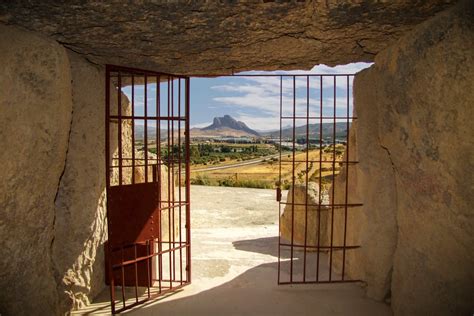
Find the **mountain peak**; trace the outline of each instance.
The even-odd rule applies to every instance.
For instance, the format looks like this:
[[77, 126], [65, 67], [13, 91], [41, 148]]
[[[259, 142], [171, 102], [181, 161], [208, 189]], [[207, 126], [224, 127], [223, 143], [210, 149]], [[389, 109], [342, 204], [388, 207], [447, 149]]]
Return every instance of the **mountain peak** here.
[[259, 133], [255, 131], [250, 128], [243, 122], [235, 120], [234, 118], [227, 114], [222, 117], [215, 117], [212, 124], [208, 126], [201, 129], [201, 130], [206, 131], [212, 131], [226, 129], [230, 129], [245, 132], [255, 136], [259, 136]]

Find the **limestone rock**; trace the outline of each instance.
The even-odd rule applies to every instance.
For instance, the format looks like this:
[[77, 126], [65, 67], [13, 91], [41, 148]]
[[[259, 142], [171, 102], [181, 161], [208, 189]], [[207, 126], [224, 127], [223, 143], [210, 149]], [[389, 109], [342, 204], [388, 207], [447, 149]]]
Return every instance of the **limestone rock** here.
[[[356, 76], [355, 87], [355, 103], [358, 115], [358, 153], [375, 149], [375, 156], [370, 164], [364, 163], [364, 158], [359, 156], [361, 168], [357, 179], [364, 178], [366, 185], [375, 180], [381, 185], [365, 187], [365, 196], [378, 197], [387, 204], [378, 203], [371, 211], [365, 207], [373, 203], [365, 201], [364, 208], [370, 228], [373, 222], [377, 224], [366, 237], [366, 241], [389, 237], [384, 235], [389, 223], [380, 224], [385, 218], [379, 217], [395, 207], [397, 236], [391, 283], [391, 302], [395, 315], [454, 315], [469, 314], [473, 312], [474, 274], [474, 224], [472, 208], [474, 204], [472, 189], [474, 169], [474, 129], [472, 125], [474, 92], [472, 85], [474, 78], [474, 7], [472, 1], [464, 1], [458, 6], [424, 23], [376, 58], [375, 66]], [[368, 253], [377, 254], [375, 242], [367, 244], [362, 241], [364, 247], [374, 248]], [[360, 142], [365, 138], [374, 142], [369, 148]], [[384, 150], [385, 158], [376, 167], [375, 162]], [[395, 176], [395, 188], [393, 192], [383, 191], [393, 187], [392, 172]], [[388, 217], [389, 221], [394, 226], [393, 217]], [[374, 136], [366, 138], [367, 134], [372, 132]], [[369, 261], [378, 263], [376, 257]], [[384, 257], [389, 256], [387, 247]]]
[[[383, 127], [379, 131], [379, 126], [373, 123], [379, 121], [383, 110], [371, 104], [372, 90], [366, 89], [368, 82], [365, 78], [368, 71], [363, 71], [356, 75], [354, 83], [354, 116], [358, 118], [352, 122], [349, 135], [349, 150], [345, 152], [344, 160], [358, 161], [358, 163], [343, 167], [335, 179], [334, 200], [336, 204], [345, 204], [346, 180], [348, 181], [348, 190], [347, 203], [352, 204], [362, 204], [362, 207], [348, 207], [347, 212], [346, 245], [361, 246], [357, 249], [346, 250], [345, 256], [345, 270], [347, 278], [364, 280], [367, 284], [367, 293], [369, 297], [382, 301], [390, 292], [393, 263], [393, 256], [397, 241], [397, 228], [396, 215], [397, 209], [395, 177], [390, 158], [386, 150], [380, 146], [379, 133], [383, 131]], [[338, 208], [334, 214], [334, 229], [333, 236], [335, 245], [344, 245], [344, 234], [345, 208]], [[341, 272], [343, 255], [341, 251], [333, 253], [333, 263], [334, 271]], [[332, 218], [328, 216], [328, 226]], [[332, 200], [332, 188], [329, 192]]]
[[53, 250], [51, 246], [55, 238], [54, 228], [56, 221], [54, 204], [60, 180], [65, 164], [72, 111], [70, 66], [65, 49], [53, 41], [34, 34], [11, 27], [0, 25], [0, 61], [1, 67], [0, 85], [2, 89], [0, 96], [0, 247], [0, 313], [4, 315], [50, 315], [59, 313], [58, 297], [52, 262]]
[[[104, 242], [107, 238], [104, 149], [105, 145], [104, 109], [105, 101], [104, 81], [105, 73], [102, 67], [96, 67], [77, 54], [69, 53], [72, 77], [73, 117], [69, 140], [65, 170], [60, 185], [56, 202], [56, 214], [55, 239], [53, 244], [54, 266], [62, 312], [80, 308], [90, 303], [93, 298], [105, 288]], [[132, 126], [130, 120], [122, 120], [122, 158], [132, 158]], [[144, 167], [137, 167], [132, 171], [130, 160], [123, 160], [122, 184], [132, 184], [132, 172], [135, 172], [135, 183], [144, 182]], [[118, 121], [110, 123], [110, 145], [112, 164], [118, 166]], [[117, 113], [118, 95], [116, 86], [110, 85], [111, 113]], [[122, 115], [131, 115], [130, 101], [122, 92], [121, 97]], [[163, 211], [163, 233], [168, 240], [168, 211]], [[111, 175], [111, 185], [118, 185], [118, 168], [114, 168]], [[167, 200], [167, 186], [162, 186], [163, 199]], [[162, 182], [167, 181], [167, 168], [164, 166]], [[143, 151], [136, 150], [136, 158], [143, 158]], [[152, 169], [149, 168], [149, 179], [152, 178]], [[154, 158], [153, 154], [149, 153], [149, 158]]]
[[133, 66], [174, 73], [217, 73], [256, 69], [309, 69], [317, 63], [332, 65], [343, 64], [358, 61], [372, 61], [374, 56], [410, 29], [455, 2], [454, 0], [406, 1], [340, 1], [336, 0], [303, 2], [299, 1], [280, 2], [276, 1], [208, 1], [186, 2], [181, 1], [125, 2], [119, 0], [82, 2], [78, 5], [67, 1], [37, 0], [33, 1], [5, 1], [0, 4], [0, 21], [10, 24], [14, 24], [49, 35], [73, 50], [85, 55], [89, 59], [101, 64], [109, 63]]
[[[303, 184], [297, 184], [288, 191], [287, 203], [280, 218], [280, 234], [287, 242], [291, 242], [293, 234], [293, 244], [298, 245], [305, 245], [305, 231], [306, 233], [306, 246], [318, 246], [318, 233], [319, 235], [319, 246], [328, 246], [327, 238], [327, 226], [328, 208], [324, 206], [319, 207], [319, 191], [318, 185], [313, 182], [309, 182], [307, 186]], [[327, 204], [327, 195], [322, 193], [322, 204]], [[296, 205], [292, 206], [293, 196], [294, 189], [294, 200]], [[318, 217], [318, 208], [322, 209]], [[308, 208], [304, 205], [307, 200]], [[307, 251], [311, 251], [315, 249], [307, 249]], [[319, 218], [321, 224], [319, 226]]]
[[54, 267], [57, 280], [62, 312], [87, 305], [105, 287], [104, 272], [104, 249], [103, 244], [107, 237], [106, 215], [104, 150], [105, 146], [104, 109], [105, 100], [104, 83], [105, 74], [103, 68], [95, 66], [76, 54], [68, 53], [71, 65], [72, 83], [73, 115], [65, 168], [55, 203], [56, 207], [55, 238], [53, 243]]

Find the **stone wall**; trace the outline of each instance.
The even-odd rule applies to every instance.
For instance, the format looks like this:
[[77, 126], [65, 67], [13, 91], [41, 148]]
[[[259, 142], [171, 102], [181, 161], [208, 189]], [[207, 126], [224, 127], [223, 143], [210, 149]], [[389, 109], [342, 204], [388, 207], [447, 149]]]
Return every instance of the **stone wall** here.
[[[104, 242], [107, 238], [106, 218], [105, 169], [105, 110], [105, 76], [104, 67], [92, 64], [79, 55], [66, 50], [55, 42], [43, 37], [11, 27], [0, 26], [0, 41], [10, 45], [1, 47], [0, 53], [3, 72], [0, 81], [4, 93], [0, 94], [0, 149], [0, 160], [2, 167], [0, 174], [0, 250], [0, 287], [9, 291], [0, 291], [0, 311], [1, 315], [63, 314], [86, 305], [105, 288]], [[131, 121], [123, 121], [123, 155], [131, 158]], [[111, 155], [117, 157], [117, 127], [111, 124]], [[122, 93], [122, 114], [130, 114], [130, 103], [127, 97]], [[124, 183], [131, 183], [132, 168], [125, 168], [123, 173]], [[166, 241], [168, 232], [167, 211], [163, 212], [163, 233]], [[111, 98], [112, 110], [117, 104], [116, 88], [111, 85]], [[136, 169], [137, 182], [143, 181], [143, 170]], [[163, 185], [162, 196], [167, 201], [167, 186]], [[166, 180], [167, 167], [162, 167], [162, 180]], [[112, 175], [112, 182], [117, 182], [117, 176], [115, 171]]]
[[[289, 243], [293, 240], [293, 244], [301, 246], [305, 245], [313, 247], [319, 246], [324, 247], [328, 246], [327, 231], [327, 220], [329, 209], [327, 206], [319, 206], [321, 196], [321, 204], [328, 204], [328, 198], [326, 192], [321, 192], [317, 183], [313, 182], [309, 182], [306, 184], [296, 184], [289, 189], [286, 200], [286, 204], [283, 212], [280, 216], [280, 236]], [[294, 192], [294, 203], [293, 200], [293, 190]], [[308, 206], [304, 206], [307, 202]]]
[[391, 294], [392, 309], [396, 315], [469, 315], [474, 311], [474, 225], [473, 214], [474, 132], [472, 121], [474, 115], [472, 83], [474, 79], [474, 4], [466, 0], [454, 8], [422, 24], [376, 57], [374, 66], [356, 75], [354, 90], [355, 104], [358, 119], [352, 128], [357, 143], [356, 150], [360, 162], [356, 171], [356, 185], [363, 203], [360, 218], [352, 223], [363, 227], [357, 237], [363, 245], [358, 255], [358, 267], [350, 273], [362, 275], [368, 283], [368, 296], [380, 299]]
[[[26, 32], [10, 27], [0, 26], [0, 38], [2, 43], [9, 43], [0, 49], [0, 53], [3, 72], [0, 81], [3, 91], [0, 97], [0, 149], [1, 175], [0, 192], [0, 250], [0, 287], [9, 291], [0, 291], [0, 312], [4, 315], [61, 314], [86, 304], [105, 287], [103, 243], [106, 238], [105, 203], [104, 113], [104, 69], [88, 62], [78, 55], [67, 51], [57, 43], [30, 32]], [[124, 96], [124, 105], [129, 103]]]
[[54, 228], [53, 257], [56, 281], [58, 286], [62, 311], [68, 311], [73, 307], [77, 308], [87, 303], [105, 287], [104, 273], [104, 253], [103, 244], [106, 238], [105, 177], [105, 159], [104, 155], [105, 141], [104, 83], [105, 75], [103, 68], [95, 66], [73, 53], [69, 53], [72, 77], [73, 118], [69, 135], [66, 164], [55, 203], [56, 209], [56, 220]]
[[55, 234], [54, 227], [57, 219], [55, 215], [55, 205], [60, 179], [64, 169], [72, 114], [71, 83], [70, 68], [66, 50], [54, 41], [17, 29], [0, 25], [0, 62], [1, 66], [0, 89], [0, 182], [0, 311], [1, 315], [46, 315], [57, 314], [59, 310], [57, 290], [52, 262]]

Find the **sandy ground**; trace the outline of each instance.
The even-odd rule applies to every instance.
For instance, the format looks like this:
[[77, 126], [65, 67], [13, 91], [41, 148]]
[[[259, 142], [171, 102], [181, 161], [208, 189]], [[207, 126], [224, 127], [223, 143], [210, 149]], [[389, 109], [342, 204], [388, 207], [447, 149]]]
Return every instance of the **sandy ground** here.
[[[277, 285], [278, 261], [278, 204], [275, 200], [275, 191], [258, 189], [192, 186], [192, 284], [176, 293], [149, 303], [126, 313], [132, 315], [318, 315], [391, 315], [390, 306], [365, 298], [363, 289], [357, 284], [291, 285]], [[79, 311], [79, 314], [110, 314], [108, 289], [89, 308]]]

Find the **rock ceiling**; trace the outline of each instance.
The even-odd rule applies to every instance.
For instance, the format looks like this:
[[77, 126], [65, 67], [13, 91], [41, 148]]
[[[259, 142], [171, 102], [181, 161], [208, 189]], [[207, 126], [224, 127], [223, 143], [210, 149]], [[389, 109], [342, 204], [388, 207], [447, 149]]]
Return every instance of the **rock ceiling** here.
[[309, 2], [227, 1], [222, 2], [204, 1], [195, 2], [183, 1], [126, 1], [118, 0], [102, 1], [98, 0], [86, 1], [5, 1], [0, 4], [0, 22], [15, 25], [50, 36], [70, 49], [84, 55], [92, 62], [103, 64], [108, 63], [145, 68], [157, 71], [184, 74], [211, 74], [254, 69], [307, 69], [316, 64], [336, 65], [359, 61], [372, 61], [374, 56], [402, 34], [454, 2], [450, 0], [412, 1], [350, 1], [330, 0]]

